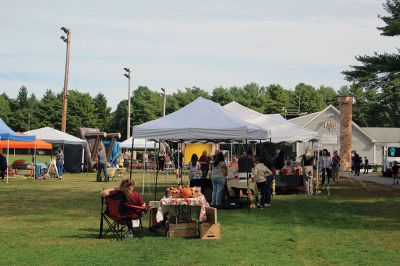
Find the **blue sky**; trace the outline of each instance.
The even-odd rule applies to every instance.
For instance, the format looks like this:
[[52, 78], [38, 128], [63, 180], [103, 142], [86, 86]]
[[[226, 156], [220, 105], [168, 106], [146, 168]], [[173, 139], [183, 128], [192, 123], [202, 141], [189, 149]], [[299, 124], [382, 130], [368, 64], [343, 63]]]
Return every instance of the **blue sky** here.
[[242, 86], [251, 82], [266, 85], [277, 83], [290, 90], [301, 81], [317, 87], [324, 85], [338, 89], [347, 83], [340, 72], [357, 63], [353, 56], [383, 52], [395, 52], [397, 38], [381, 37], [376, 27], [382, 25], [376, 14], [383, 14], [382, 1], [372, 0], [280, 0], [214, 1], [210, 0], [194, 1], [190, 0], [152, 1], [52, 1], [38, 0], [34, 1], [0, 0], [0, 93], [5, 92], [14, 98], [22, 85], [40, 98], [48, 88], [56, 92], [62, 91], [63, 85], [65, 58], [65, 45], [59, 38], [63, 33], [59, 28], [63, 26], [71, 28], [71, 59], [69, 87], [95, 96], [99, 91], [105, 95], [113, 109], [122, 100], [127, 98], [127, 83], [122, 67], [131, 67], [133, 71], [133, 89], [142, 84], [153, 90], [167, 89], [169, 93], [187, 87], [197, 86], [210, 92], [216, 87]]

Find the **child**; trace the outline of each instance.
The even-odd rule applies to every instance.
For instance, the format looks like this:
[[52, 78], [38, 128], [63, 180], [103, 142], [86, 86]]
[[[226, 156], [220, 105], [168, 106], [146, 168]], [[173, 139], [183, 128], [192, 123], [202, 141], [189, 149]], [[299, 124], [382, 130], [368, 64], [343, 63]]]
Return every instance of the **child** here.
[[254, 175], [255, 181], [257, 185], [258, 190], [261, 192], [261, 205], [259, 204], [256, 206], [259, 208], [270, 206], [270, 196], [268, 196], [267, 178], [267, 176], [268, 176], [272, 175], [272, 171], [266, 167], [263, 163], [260, 162], [260, 157], [257, 156], [256, 161], [255, 159]]

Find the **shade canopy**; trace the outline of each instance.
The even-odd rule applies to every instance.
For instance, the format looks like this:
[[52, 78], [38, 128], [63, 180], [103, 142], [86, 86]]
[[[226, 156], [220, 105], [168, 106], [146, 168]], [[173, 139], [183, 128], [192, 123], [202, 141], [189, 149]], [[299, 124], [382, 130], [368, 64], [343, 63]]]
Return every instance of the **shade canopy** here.
[[85, 141], [81, 139], [61, 131], [55, 129], [50, 127], [45, 127], [41, 128], [24, 132], [25, 134], [30, 135], [34, 135], [42, 139], [47, 142], [54, 144], [66, 144], [79, 145], [84, 146], [86, 142]]
[[[158, 147], [158, 144], [154, 141], [142, 139], [134, 139], [134, 149], [154, 149]], [[131, 149], [132, 147], [132, 137], [130, 137], [130, 138], [120, 143], [119, 146], [121, 148], [127, 149]]]
[[236, 116], [241, 119], [258, 126], [262, 128], [267, 128], [271, 130], [271, 134], [272, 136], [271, 141], [275, 143], [285, 142], [308, 141], [312, 139], [319, 139], [319, 133], [315, 131], [309, 130], [292, 123], [284, 118], [279, 114], [263, 114], [248, 108], [234, 101], [233, 102], [226, 104], [223, 108], [231, 114]]
[[270, 132], [267, 128], [262, 128], [242, 120], [230, 114], [218, 104], [210, 100], [200, 97], [177, 111], [159, 119], [153, 120], [137, 126], [133, 127], [132, 133], [135, 138], [153, 139], [157, 140], [161, 139], [184, 140], [243, 140], [247, 139], [252, 140], [268, 140], [271, 136]]
[[[40, 149], [51, 150], [52, 148], [52, 144], [46, 142], [38, 138], [37, 138], [33, 141], [25, 142], [21, 141], [9, 140], [0, 140], [0, 148], [6, 149], [4, 148], [21, 149]], [[17, 133], [17, 134], [22, 135], [22, 133], [18, 132]]]
[[0, 139], [3, 140], [13, 140], [27, 142], [34, 141], [36, 137], [35, 138], [35, 134], [31, 134], [31, 136], [26, 136], [18, 134], [10, 128], [5, 123], [0, 117]]

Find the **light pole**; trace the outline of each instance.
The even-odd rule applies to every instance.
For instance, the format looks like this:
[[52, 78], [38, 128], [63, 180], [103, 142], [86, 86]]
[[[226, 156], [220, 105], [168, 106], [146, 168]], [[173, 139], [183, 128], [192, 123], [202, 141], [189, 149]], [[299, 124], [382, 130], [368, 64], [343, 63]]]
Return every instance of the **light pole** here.
[[130, 68], [122, 68], [129, 74], [124, 74], [125, 77], [128, 78], [128, 102], [127, 125], [127, 140], [130, 136], [130, 128], [131, 110], [130, 111], [131, 100], [130, 83], [131, 79], [131, 72], [132, 72]]
[[71, 30], [64, 27], [60, 27], [62, 31], [67, 34], [67, 37], [63, 36], [59, 37], [67, 44], [66, 58], [65, 71], [64, 82], [64, 86], [63, 103], [62, 114], [61, 131], [64, 132], [66, 131], [66, 127], [67, 109], [68, 86], [69, 67], [70, 55], [70, 46], [71, 40], [70, 42], [71, 34]]
[[162, 93], [163, 97], [163, 117], [165, 116], [166, 110], [166, 90], [163, 88], [161, 88]]
[[300, 115], [300, 106], [301, 100], [301, 96], [296, 96], [296, 99], [297, 97], [299, 101], [298, 102], [298, 112]]

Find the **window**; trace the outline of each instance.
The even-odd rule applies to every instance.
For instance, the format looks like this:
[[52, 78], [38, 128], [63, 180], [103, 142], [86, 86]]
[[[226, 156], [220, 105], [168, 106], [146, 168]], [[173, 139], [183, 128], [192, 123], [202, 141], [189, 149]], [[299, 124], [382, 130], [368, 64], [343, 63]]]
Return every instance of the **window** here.
[[400, 147], [388, 147], [388, 157], [400, 157]]

